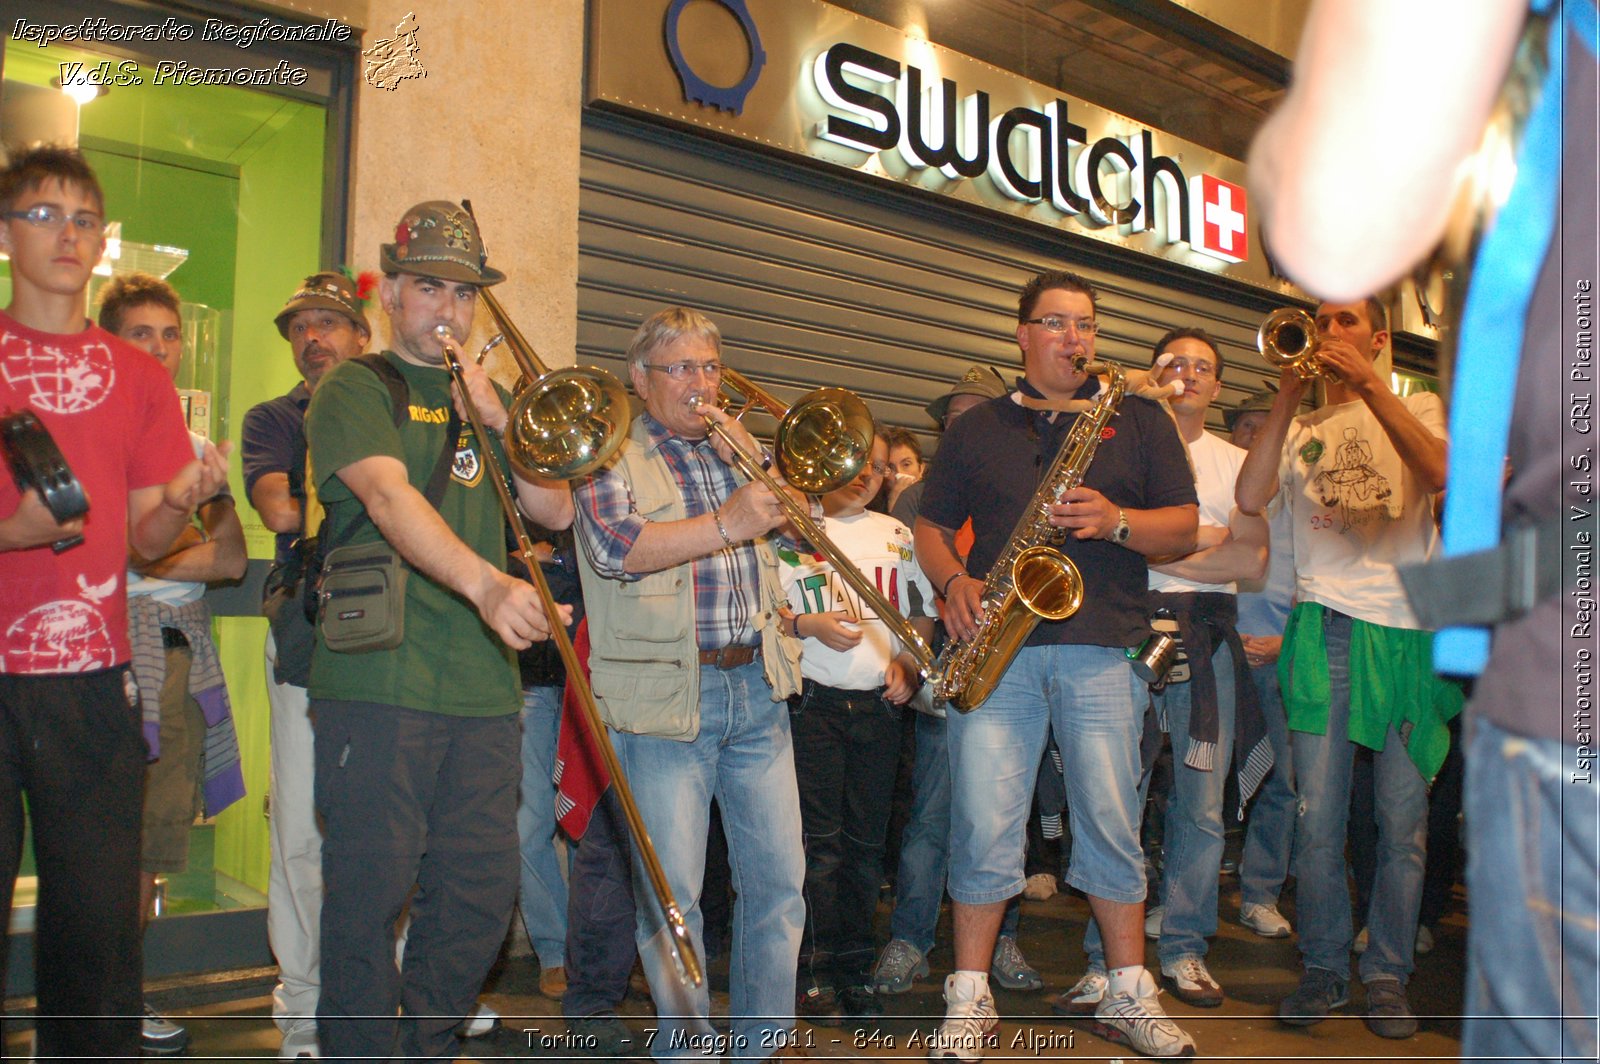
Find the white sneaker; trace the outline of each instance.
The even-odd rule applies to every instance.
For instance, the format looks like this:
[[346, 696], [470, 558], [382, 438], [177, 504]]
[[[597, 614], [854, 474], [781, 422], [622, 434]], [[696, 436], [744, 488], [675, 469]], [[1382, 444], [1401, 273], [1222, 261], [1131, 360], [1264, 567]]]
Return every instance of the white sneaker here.
[[979, 996], [974, 996], [970, 977], [965, 979], [958, 973], [949, 975], [945, 981], [944, 994], [947, 1007], [945, 1017], [930, 1043], [929, 1060], [955, 1060], [970, 1064], [983, 1060], [986, 1048], [986, 1038], [998, 1023], [998, 1015], [992, 994], [985, 987]]
[[460, 1038], [480, 1038], [492, 1033], [499, 1023], [500, 1013], [480, 1001], [458, 1027], [456, 1032]]
[[1286, 938], [1292, 933], [1292, 927], [1285, 917], [1280, 913], [1276, 905], [1267, 905], [1251, 903], [1243, 905], [1240, 912], [1240, 923], [1261, 937], [1272, 938]]
[[157, 1013], [149, 1004], [145, 1004], [142, 1018], [141, 1031], [142, 1047], [145, 1052], [158, 1055], [167, 1055], [181, 1053], [189, 1043], [190, 1037], [188, 1031]]
[[1079, 981], [1052, 1001], [1052, 1010], [1055, 1014], [1065, 1016], [1092, 1016], [1103, 999], [1110, 981], [1105, 970], [1092, 967]]
[[306, 1017], [297, 1020], [284, 1032], [278, 1056], [279, 1061], [292, 1061], [304, 1059], [320, 1059], [320, 1052], [317, 1040], [317, 1030], [315, 1018]]
[[1164, 911], [1162, 906], [1158, 905], [1147, 910], [1144, 922], [1144, 929], [1145, 937], [1151, 941], [1158, 941], [1161, 936]]
[[1111, 1041], [1128, 1046], [1148, 1056], [1159, 1057], [1192, 1056], [1195, 1052], [1195, 1041], [1165, 1014], [1158, 1001], [1155, 981], [1147, 970], [1140, 974], [1136, 994], [1115, 994], [1109, 989], [1095, 1013], [1097, 1033]]
[[1056, 876], [1046, 873], [1037, 873], [1026, 878], [1023, 896], [1030, 900], [1046, 900], [1059, 892]]

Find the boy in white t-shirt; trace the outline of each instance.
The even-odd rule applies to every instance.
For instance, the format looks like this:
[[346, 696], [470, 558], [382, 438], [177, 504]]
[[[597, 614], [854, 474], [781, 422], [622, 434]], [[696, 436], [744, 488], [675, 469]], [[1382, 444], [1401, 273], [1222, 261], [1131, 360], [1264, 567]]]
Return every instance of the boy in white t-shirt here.
[[[883, 1013], [870, 986], [875, 949], [872, 929], [900, 743], [901, 707], [915, 692], [917, 665], [891, 632], [820, 555], [780, 550], [780, 574], [793, 614], [790, 624], [804, 641], [802, 693], [789, 700], [806, 857], [805, 894], [807, 914], [799, 960], [797, 1014], [813, 1023], [836, 1026], [843, 1016], [863, 1020]], [[898, 611], [906, 611], [908, 583], [917, 582], [922, 602], [933, 603], [935, 593], [915, 563], [910, 529], [890, 516], [865, 510], [888, 472], [888, 448], [880, 432], [872, 447], [870, 464], [847, 485], [823, 496], [823, 533]], [[922, 635], [931, 638], [932, 621], [928, 619]]]

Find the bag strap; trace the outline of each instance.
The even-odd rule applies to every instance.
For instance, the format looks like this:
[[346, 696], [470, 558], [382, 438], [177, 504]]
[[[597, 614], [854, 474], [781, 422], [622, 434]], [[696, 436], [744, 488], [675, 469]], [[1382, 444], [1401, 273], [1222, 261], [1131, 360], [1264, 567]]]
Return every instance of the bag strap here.
[[[349, 360], [364, 366], [384, 383], [390, 394], [393, 422], [397, 429], [410, 420], [409, 385], [399, 370], [380, 354], [365, 354]], [[438, 510], [448, 483], [462, 426], [459, 415], [452, 404], [442, 448], [423, 490], [424, 497], [431, 507]], [[351, 524], [342, 540], [347, 541], [372, 522], [364, 507], [359, 518]], [[308, 451], [306, 488], [308, 503], [315, 495]], [[340, 544], [324, 543], [324, 554]], [[311, 512], [308, 504], [307, 515]]]

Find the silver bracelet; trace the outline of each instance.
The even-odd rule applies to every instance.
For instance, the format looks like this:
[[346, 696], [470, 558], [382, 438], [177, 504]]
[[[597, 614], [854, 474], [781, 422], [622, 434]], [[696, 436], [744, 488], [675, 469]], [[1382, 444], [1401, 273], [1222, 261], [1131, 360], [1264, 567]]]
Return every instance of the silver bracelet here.
[[720, 517], [720, 512], [714, 510], [712, 514], [717, 530], [725, 544], [728, 548], [732, 548], [736, 545], [729, 535]]

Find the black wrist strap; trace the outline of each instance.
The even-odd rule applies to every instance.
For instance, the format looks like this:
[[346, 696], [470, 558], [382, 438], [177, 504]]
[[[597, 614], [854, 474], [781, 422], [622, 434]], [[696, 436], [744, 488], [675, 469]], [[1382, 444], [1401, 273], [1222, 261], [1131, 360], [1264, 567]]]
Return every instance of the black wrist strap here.
[[948, 589], [953, 583], [956, 578], [969, 575], [965, 570], [958, 570], [948, 578], [940, 592], [940, 597], [944, 598], [948, 598]]

